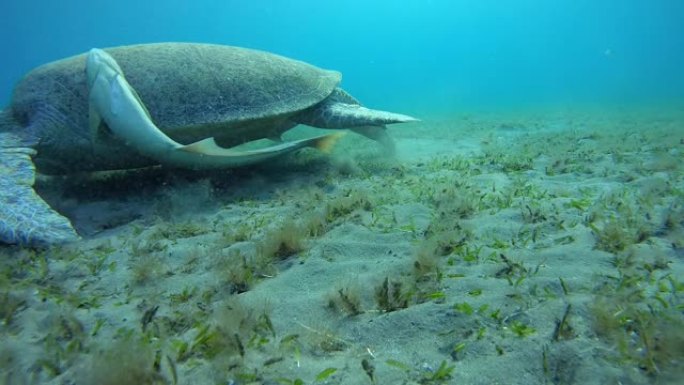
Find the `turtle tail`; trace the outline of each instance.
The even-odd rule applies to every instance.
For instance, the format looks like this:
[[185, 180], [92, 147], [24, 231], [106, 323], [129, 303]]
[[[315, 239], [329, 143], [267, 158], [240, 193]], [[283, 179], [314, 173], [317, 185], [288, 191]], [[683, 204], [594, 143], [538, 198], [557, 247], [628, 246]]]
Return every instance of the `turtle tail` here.
[[336, 88], [325, 100], [301, 112], [295, 116], [296, 122], [319, 128], [338, 129], [351, 128], [363, 126], [383, 126], [387, 124], [401, 123], [417, 121], [417, 119], [407, 115], [378, 110], [370, 109], [362, 106], [359, 101], [340, 88]]
[[324, 101], [297, 115], [295, 119], [298, 123], [320, 128], [339, 129], [350, 128], [364, 126], [382, 126], [388, 124], [412, 122], [419, 120], [410, 116], [386, 111], [370, 109], [357, 104]]

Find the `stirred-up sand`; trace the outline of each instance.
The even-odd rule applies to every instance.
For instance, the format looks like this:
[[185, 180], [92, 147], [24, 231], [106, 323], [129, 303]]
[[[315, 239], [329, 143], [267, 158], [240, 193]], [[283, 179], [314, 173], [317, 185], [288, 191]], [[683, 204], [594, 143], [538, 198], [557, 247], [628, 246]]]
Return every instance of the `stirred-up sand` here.
[[606, 384], [676, 383], [684, 373], [684, 113], [682, 109], [502, 114], [462, 114], [389, 129], [397, 144], [396, 158], [385, 158], [376, 144], [350, 133], [329, 156], [306, 150], [284, 160], [254, 168], [208, 173], [153, 169], [76, 178], [40, 180], [38, 189], [53, 205], [75, 221], [84, 241], [39, 251], [3, 246], [0, 282], [0, 384], [48, 383], [55, 384]]

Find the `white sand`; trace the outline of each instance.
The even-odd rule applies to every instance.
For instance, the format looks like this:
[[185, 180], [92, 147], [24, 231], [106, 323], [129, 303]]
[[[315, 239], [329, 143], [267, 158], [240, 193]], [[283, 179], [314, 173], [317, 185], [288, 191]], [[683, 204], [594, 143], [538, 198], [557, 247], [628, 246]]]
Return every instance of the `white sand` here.
[[[684, 258], [683, 111], [639, 113], [470, 116], [430, 120], [389, 130], [397, 140], [398, 157], [384, 160], [373, 142], [349, 134], [330, 157], [306, 151], [277, 164], [251, 169], [194, 176], [186, 171], [169, 174], [152, 170], [112, 181], [46, 182], [41, 190], [55, 190], [46, 197], [73, 219], [85, 240], [39, 253], [10, 247], [1, 249], [3, 262], [0, 384], [41, 383], [108, 383], [100, 377], [133, 383], [173, 382], [167, 355], [175, 365], [179, 384], [292, 384], [296, 383], [371, 384], [361, 361], [373, 364], [375, 384], [548, 384], [671, 383], [682, 373], [684, 348], [682, 305]], [[253, 267], [259, 244], [282, 223], [313, 223], [313, 218], [324, 218], [327, 205], [343, 205], [345, 198], [354, 209], [326, 220], [319, 234], [302, 238], [304, 249], [274, 264]], [[387, 277], [412, 293], [406, 308], [384, 313], [375, 300], [376, 289]], [[331, 300], [340, 305], [340, 288], [359, 295], [361, 313], [354, 316], [328, 306]], [[229, 274], [244, 259], [256, 275], [245, 292]], [[437, 237], [446, 249], [419, 262], [430, 266], [421, 280], [415, 270], [417, 254], [432, 254]], [[613, 247], [599, 236], [617, 222], [620, 243]], [[595, 303], [609, 313], [612, 327], [597, 327]], [[214, 336], [202, 346], [191, 347], [204, 326]], [[569, 304], [567, 328], [557, 339], [553, 336]], [[155, 306], [160, 306], [142, 332], [142, 314]], [[136, 364], [142, 373], [138, 378], [113, 379], [113, 374], [135, 373]], [[442, 362], [453, 369], [440, 378], [434, 374]], [[156, 351], [161, 359], [159, 374], [151, 368]], [[328, 377], [316, 379], [327, 367], [337, 369]], [[120, 356], [136, 357], [129, 363]]]

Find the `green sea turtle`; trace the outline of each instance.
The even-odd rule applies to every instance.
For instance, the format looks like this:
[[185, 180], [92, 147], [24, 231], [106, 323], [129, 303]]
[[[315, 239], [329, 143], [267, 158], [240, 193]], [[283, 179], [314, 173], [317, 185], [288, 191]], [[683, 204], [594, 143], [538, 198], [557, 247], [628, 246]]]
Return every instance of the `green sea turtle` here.
[[[410, 116], [363, 108], [358, 101], [338, 87], [341, 77], [340, 73], [320, 69], [309, 64], [265, 52], [229, 46], [182, 43], [160, 43], [92, 50], [88, 53], [68, 58], [41, 66], [28, 73], [16, 86], [10, 107], [0, 112], [0, 242], [33, 245], [65, 242], [78, 237], [68, 220], [50, 208], [33, 190], [35, 170], [47, 174], [66, 174], [76, 172], [138, 168], [158, 164], [195, 169], [232, 167], [261, 162], [308, 146], [324, 148], [337, 138], [335, 134], [288, 142], [280, 141], [281, 134], [298, 124], [335, 129], [347, 128], [380, 142], [391, 152], [393, 143], [384, 130], [386, 124], [414, 121]], [[274, 140], [274, 145], [259, 150], [241, 151], [230, 147], [265, 138]]]

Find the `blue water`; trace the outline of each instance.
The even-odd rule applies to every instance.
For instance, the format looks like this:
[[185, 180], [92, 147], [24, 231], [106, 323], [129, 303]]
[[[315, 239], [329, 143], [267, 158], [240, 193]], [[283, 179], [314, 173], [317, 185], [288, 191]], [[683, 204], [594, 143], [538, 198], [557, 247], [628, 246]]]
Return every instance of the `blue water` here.
[[684, 1], [676, 0], [366, 0], [293, 0], [289, 1], [185, 0], [54, 1], [42, 0], [4, 0], [1, 12], [0, 41], [3, 63], [0, 75], [0, 105], [8, 104], [13, 85], [25, 73], [37, 65], [97, 47], [164, 41], [191, 41], [227, 44], [263, 49], [343, 72], [343, 86], [369, 106], [417, 114], [517, 105], [670, 103], [684, 100]]

